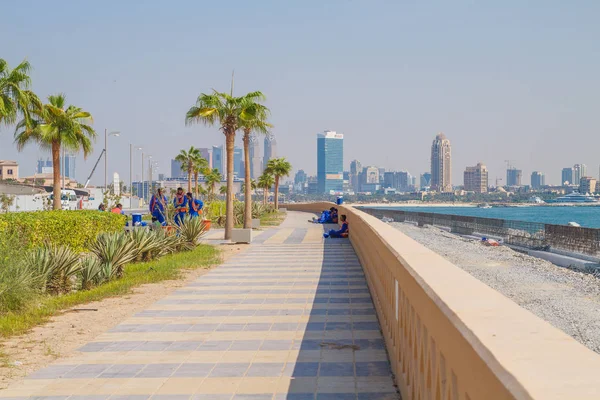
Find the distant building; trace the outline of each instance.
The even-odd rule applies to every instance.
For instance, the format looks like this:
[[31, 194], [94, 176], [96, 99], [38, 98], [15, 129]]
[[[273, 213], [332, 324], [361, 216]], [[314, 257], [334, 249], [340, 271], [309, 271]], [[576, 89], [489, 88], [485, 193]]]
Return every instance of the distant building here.
[[426, 172], [420, 175], [420, 189], [425, 189], [430, 187], [431, 185], [431, 173], [427, 172]]
[[359, 176], [362, 170], [362, 166], [359, 160], [353, 160], [350, 164], [350, 186], [355, 193], [360, 191], [360, 183]]
[[510, 187], [511, 186], [521, 186], [522, 184], [522, 171], [513, 167], [507, 169], [507, 174], [506, 185]]
[[244, 176], [243, 161], [243, 150], [240, 148], [236, 146], [235, 148], [234, 146], [234, 176], [239, 176], [237, 177], [243, 178]]
[[431, 151], [431, 190], [442, 192], [452, 192], [451, 173], [451, 149], [450, 142], [443, 133], [437, 135], [432, 144]]
[[573, 168], [573, 179], [572, 184], [577, 185], [581, 184], [580, 183], [580, 179], [587, 176], [587, 169], [585, 164], [575, 164]]
[[401, 172], [397, 172], [398, 178], [398, 185], [397, 189], [402, 192], [407, 192], [411, 191], [412, 181], [412, 176], [406, 171], [399, 171]]
[[470, 167], [466, 167], [464, 174], [464, 191], [471, 191], [477, 193], [487, 193], [488, 189], [488, 171], [486, 166], [479, 162], [476, 166]]
[[595, 178], [589, 177], [581, 177], [580, 180], [579, 188], [579, 192], [583, 194], [589, 193], [591, 194], [596, 192], [596, 186], [597, 182]]
[[37, 167], [36, 171], [38, 174], [47, 173], [51, 173], [52, 165], [53, 165], [52, 161], [49, 157], [48, 159], [44, 160], [40, 158], [37, 162]]
[[263, 160], [260, 154], [260, 143], [256, 135], [251, 135], [250, 140], [249, 152], [251, 179], [258, 179], [262, 175], [263, 171]]
[[343, 191], [343, 135], [332, 131], [326, 131], [317, 135], [317, 170], [318, 192], [326, 194], [335, 193]]
[[19, 167], [17, 162], [15, 161], [4, 160], [0, 160], [0, 180], [8, 180], [10, 179], [15, 180], [19, 179]]
[[64, 159], [64, 165], [63, 163], [64, 171], [64, 175], [72, 180], [75, 180], [76, 164], [76, 155], [71, 153], [66, 153]]
[[218, 170], [223, 176], [225, 173], [224, 167], [223, 160], [224, 162], [223, 146], [213, 146], [212, 149], [212, 153], [213, 163], [212, 168]]
[[396, 172], [388, 171], [384, 173], [384, 180], [383, 185], [384, 183], [384, 188], [390, 188], [397, 189], [399, 184], [398, 181], [398, 175]]
[[273, 134], [267, 134], [264, 139], [264, 149], [263, 166], [263, 170], [266, 169], [268, 163], [270, 159], [277, 158], [277, 142]]
[[301, 169], [300, 171], [299, 169], [295, 175], [294, 182], [296, 184], [303, 184], [307, 182], [307, 175], [304, 170]]
[[561, 185], [568, 184], [573, 184], [574, 180], [574, 170], [572, 167], [562, 168], [561, 179]]
[[207, 148], [200, 148], [199, 150], [202, 157], [207, 160], [209, 169], [210, 168], [212, 168], [212, 156], [211, 149]]
[[380, 180], [379, 179], [379, 168], [372, 166], [368, 166], [364, 168], [363, 167], [363, 172], [365, 181], [362, 183], [369, 184], [379, 184]]
[[178, 161], [172, 158], [171, 163], [171, 178], [175, 179], [180, 178], [186, 177], [187, 176], [187, 172], [182, 170], [182, 164]]
[[544, 173], [538, 171], [534, 171], [531, 175], [531, 188], [535, 190], [545, 186], [545, 177]]
[[165, 178], [165, 174], [161, 173], [159, 173], [158, 176], [158, 180], [161, 181], [165, 180], [166, 176]]
[[379, 172], [379, 183], [382, 184], [383, 184], [384, 177], [385, 171], [386, 173], [385, 168], [378, 168]]

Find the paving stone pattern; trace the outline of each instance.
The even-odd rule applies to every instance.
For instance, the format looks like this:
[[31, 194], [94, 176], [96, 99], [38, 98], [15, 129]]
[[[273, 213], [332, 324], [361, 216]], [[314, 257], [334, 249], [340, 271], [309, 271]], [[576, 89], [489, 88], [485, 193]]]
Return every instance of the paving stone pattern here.
[[0, 393], [2, 399], [97, 400], [143, 399], [164, 400], [243, 400], [328, 400], [386, 400], [399, 399], [394, 386], [383, 340], [361, 266], [349, 242], [344, 239], [322, 239], [323, 226], [307, 223], [308, 214], [290, 213], [281, 228], [266, 230], [249, 249], [185, 287], [176, 291], [82, 347], [77, 354], [29, 375], [27, 379]]

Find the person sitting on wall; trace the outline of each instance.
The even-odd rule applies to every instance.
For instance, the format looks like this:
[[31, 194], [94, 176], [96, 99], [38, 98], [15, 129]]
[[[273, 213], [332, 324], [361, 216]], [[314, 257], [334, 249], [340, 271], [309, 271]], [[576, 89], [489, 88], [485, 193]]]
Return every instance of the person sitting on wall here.
[[337, 230], [330, 230], [329, 233], [325, 233], [323, 234], [324, 238], [347, 238], [349, 233], [349, 226], [347, 220], [346, 215], [341, 215], [340, 220], [341, 218], [342, 224], [341, 229]]
[[124, 211], [122, 209], [123, 207], [121, 203], [118, 203], [111, 211], [111, 213], [119, 214], [124, 215]]
[[338, 212], [337, 208], [333, 207], [331, 209], [331, 223], [335, 223], [336, 224], [339, 222], [338, 217]]
[[[313, 219], [308, 221], [311, 222], [320, 224], [333, 223], [332, 213], [337, 212], [337, 210], [333, 207], [332, 207], [328, 210], [324, 210], [319, 218], [313, 217]], [[337, 222], [337, 213], [336, 215], [336, 224]]]

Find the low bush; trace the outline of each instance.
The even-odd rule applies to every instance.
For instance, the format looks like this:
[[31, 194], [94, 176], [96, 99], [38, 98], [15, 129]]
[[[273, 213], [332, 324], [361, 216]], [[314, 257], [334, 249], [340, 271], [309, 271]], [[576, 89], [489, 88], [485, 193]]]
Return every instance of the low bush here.
[[125, 222], [125, 217], [117, 214], [94, 211], [75, 211], [57, 210], [55, 211], [9, 213], [0, 215], [0, 238], [7, 236], [16, 237], [21, 244], [22, 248], [34, 248], [47, 243], [62, 246], [68, 246], [73, 252], [81, 252], [89, 249], [90, 245], [94, 243], [98, 234], [106, 232], [122, 232]]

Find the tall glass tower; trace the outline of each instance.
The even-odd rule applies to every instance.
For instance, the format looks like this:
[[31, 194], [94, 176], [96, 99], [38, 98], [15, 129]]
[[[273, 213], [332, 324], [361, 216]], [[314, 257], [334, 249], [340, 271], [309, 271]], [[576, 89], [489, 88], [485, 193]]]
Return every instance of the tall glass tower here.
[[218, 170], [223, 176], [225, 173], [223, 163], [224, 156], [223, 155], [223, 146], [213, 146], [212, 151], [212, 161], [213, 163], [212, 168], [214, 169], [218, 169]]
[[317, 135], [317, 180], [319, 193], [328, 194], [339, 193], [343, 192], [343, 134], [339, 134], [333, 131], [326, 131]]

